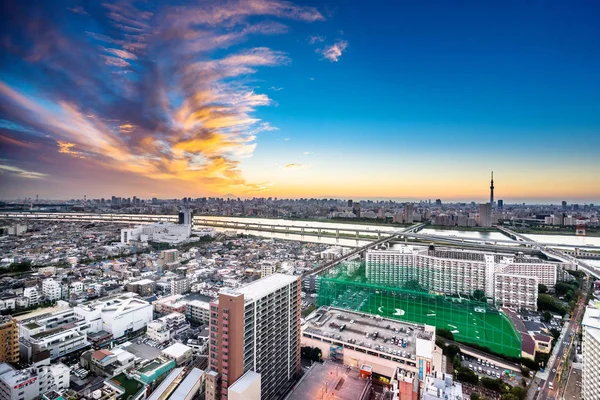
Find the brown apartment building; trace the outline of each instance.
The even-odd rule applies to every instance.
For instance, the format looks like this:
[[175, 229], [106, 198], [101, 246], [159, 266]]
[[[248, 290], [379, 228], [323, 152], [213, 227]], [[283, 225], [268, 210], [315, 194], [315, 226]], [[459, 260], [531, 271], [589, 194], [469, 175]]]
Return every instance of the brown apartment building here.
[[19, 332], [16, 320], [10, 316], [0, 316], [0, 362], [19, 362]]
[[247, 372], [252, 371], [260, 374], [261, 400], [271, 400], [279, 397], [297, 377], [300, 370], [300, 341], [301, 295], [300, 277], [282, 274], [274, 274], [236, 289], [227, 289], [220, 292], [218, 299], [210, 304], [210, 336], [209, 371], [207, 375], [206, 400], [228, 399], [228, 388]]

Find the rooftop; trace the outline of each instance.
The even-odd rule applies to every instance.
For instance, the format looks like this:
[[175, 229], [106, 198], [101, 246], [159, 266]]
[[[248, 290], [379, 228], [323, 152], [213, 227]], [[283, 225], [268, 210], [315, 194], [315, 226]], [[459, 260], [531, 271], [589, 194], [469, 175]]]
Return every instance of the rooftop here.
[[359, 370], [334, 363], [315, 363], [285, 399], [286, 400], [305, 400], [321, 398], [323, 393], [332, 394], [332, 397], [338, 400], [354, 400], [358, 398], [362, 398], [361, 394], [369, 388], [369, 380], [361, 378]]
[[258, 379], [260, 379], [260, 374], [250, 370], [243, 375], [230, 386], [228, 390], [237, 393], [243, 393], [249, 387]]
[[239, 295], [243, 294], [245, 301], [259, 299], [285, 286], [298, 281], [299, 276], [276, 273], [235, 289], [224, 289], [220, 292], [232, 295]]
[[181, 343], [175, 343], [170, 346], [166, 348], [163, 350], [163, 354], [168, 355], [175, 358], [178, 358], [182, 356], [187, 352], [191, 350], [191, 348]]
[[587, 306], [582, 323], [581, 325], [589, 328], [600, 329], [600, 309], [595, 307]]
[[[383, 354], [396, 355], [406, 352], [406, 356], [401, 357], [409, 359], [416, 353], [416, 338], [431, 340], [433, 336], [431, 332], [425, 330], [424, 326], [374, 316], [330, 307], [321, 307], [308, 317], [303, 328], [303, 334], [316, 335], [343, 343], [350, 343], [370, 351], [376, 351]], [[400, 346], [403, 338], [407, 342], [405, 347]], [[400, 344], [395, 344], [395, 340], [400, 340]], [[377, 331], [378, 335], [374, 336]]]
[[176, 389], [169, 399], [170, 400], [184, 400], [193, 396], [192, 392], [198, 382], [203, 379], [204, 371], [197, 368], [193, 368], [190, 372]]

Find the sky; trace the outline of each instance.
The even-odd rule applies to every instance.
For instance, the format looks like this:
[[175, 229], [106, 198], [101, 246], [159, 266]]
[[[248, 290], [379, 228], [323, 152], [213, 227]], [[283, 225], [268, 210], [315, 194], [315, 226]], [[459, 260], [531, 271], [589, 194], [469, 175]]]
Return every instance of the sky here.
[[483, 201], [489, 198], [489, 174], [494, 170], [496, 198], [509, 202], [600, 202], [600, 45], [599, 2], [589, 1], [429, 1], [409, 2], [332, 0], [287, 2], [278, 0], [50, 1], [4, 1], [0, 24], [0, 198], [33, 197], [60, 199], [120, 196], [150, 198], [221, 196], [299, 198], [387, 198], [405, 201], [440, 198], [444, 201]]

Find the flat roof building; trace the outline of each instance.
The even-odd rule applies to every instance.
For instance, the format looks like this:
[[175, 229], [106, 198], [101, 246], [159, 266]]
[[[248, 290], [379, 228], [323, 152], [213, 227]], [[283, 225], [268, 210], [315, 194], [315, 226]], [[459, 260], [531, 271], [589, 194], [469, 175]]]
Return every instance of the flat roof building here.
[[414, 324], [342, 309], [324, 306], [315, 311], [305, 319], [305, 323], [302, 327], [302, 345], [321, 348], [322, 358], [340, 362], [345, 365], [357, 368], [364, 364], [371, 366], [373, 372], [391, 378], [398, 367], [421, 375], [420, 380], [425, 375], [442, 371], [442, 350], [435, 345], [436, 330], [434, 326]]
[[358, 368], [349, 368], [338, 363], [326, 362], [322, 363], [314, 363], [284, 400], [298, 400], [327, 399], [331, 398], [338, 400], [365, 400], [370, 398], [371, 392], [371, 380], [367, 378], [362, 377]]

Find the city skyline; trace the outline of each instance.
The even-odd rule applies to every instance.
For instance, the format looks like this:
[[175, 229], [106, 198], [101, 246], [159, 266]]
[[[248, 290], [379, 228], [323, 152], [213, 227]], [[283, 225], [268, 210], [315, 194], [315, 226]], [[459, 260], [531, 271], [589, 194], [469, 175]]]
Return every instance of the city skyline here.
[[600, 85], [595, 73], [600, 67], [596, 3], [503, 4], [503, 8], [469, 1], [462, 6], [438, 5], [440, 12], [432, 13], [427, 5], [330, 1], [312, 2], [261, 0], [210, 3], [183, 1], [173, 2], [90, 4], [74, 1], [60, 3], [28, 1], [8, 4], [2, 19], [2, 66], [0, 70], [0, 198], [42, 197], [56, 199], [106, 197], [110, 195], [172, 198], [185, 196], [371, 199], [467, 201], [487, 202], [490, 171], [494, 170], [495, 198], [508, 203], [599, 203]]

